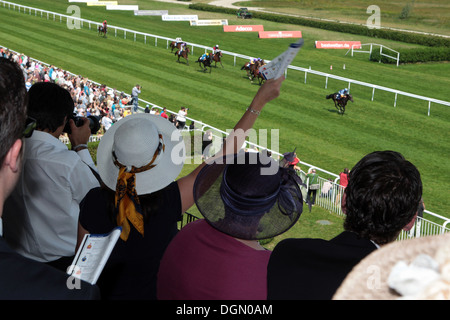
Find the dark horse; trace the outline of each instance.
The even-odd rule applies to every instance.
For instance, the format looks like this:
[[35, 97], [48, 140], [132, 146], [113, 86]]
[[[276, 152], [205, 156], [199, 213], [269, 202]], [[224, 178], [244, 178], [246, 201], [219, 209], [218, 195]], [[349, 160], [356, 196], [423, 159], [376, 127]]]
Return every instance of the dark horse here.
[[102, 25], [101, 24], [98, 28], [98, 35], [104, 34], [102, 35], [105, 37], [106, 37], [107, 29], [108, 28], [106, 28]]
[[334, 102], [335, 103], [335, 107], [337, 108], [339, 113], [344, 114], [346, 105], [349, 100], [353, 103], [353, 99], [352, 95], [348, 94], [343, 97], [339, 99], [337, 99], [338, 93], [334, 93], [329, 95], [328, 96], [327, 94], [326, 99], [332, 99]]
[[176, 56], [178, 56], [178, 60], [176, 61], [180, 62], [180, 57], [182, 57], [187, 60], [187, 65], [189, 65], [188, 56], [190, 52], [190, 49], [187, 45], [184, 50], [181, 53], [179, 48], [175, 53]]
[[200, 67], [201, 67], [203, 63], [203, 71], [207, 71], [207, 67], [209, 67], [210, 68], [210, 72], [211, 74], [211, 64], [213, 60], [213, 57], [210, 55], [207, 56], [203, 59], [202, 60], [203, 55], [199, 57], [197, 61], [198, 62]]

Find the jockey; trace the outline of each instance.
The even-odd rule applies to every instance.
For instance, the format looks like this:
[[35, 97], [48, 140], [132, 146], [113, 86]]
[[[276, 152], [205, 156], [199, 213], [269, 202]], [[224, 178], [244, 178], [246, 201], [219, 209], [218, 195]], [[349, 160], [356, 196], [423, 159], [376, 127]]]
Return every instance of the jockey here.
[[341, 89], [336, 96], [336, 97], [338, 100], [349, 94], [349, 92], [347, 88], [343, 88], [345, 89]]
[[209, 55], [211, 55], [207, 52], [208, 53], [204, 53], [200, 58], [201, 61], [203, 61], [208, 58], [209, 58]]
[[178, 55], [182, 55], [180, 54], [184, 51], [186, 44], [185, 42], [181, 42], [179, 52], [178, 50]]
[[213, 56], [216, 52], [220, 52], [219, 47], [219, 46], [217, 43], [213, 48], [212, 52]]
[[103, 22], [103, 28], [106, 32], [107, 28], [107, 22], [105, 19]]

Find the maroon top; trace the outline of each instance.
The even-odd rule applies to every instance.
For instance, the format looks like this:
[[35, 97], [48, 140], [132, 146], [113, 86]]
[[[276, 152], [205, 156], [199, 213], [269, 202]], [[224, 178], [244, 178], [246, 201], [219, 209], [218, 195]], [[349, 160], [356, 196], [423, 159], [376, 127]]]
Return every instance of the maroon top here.
[[267, 267], [271, 252], [267, 250], [256, 250], [230, 236], [215, 229], [203, 219], [187, 224], [176, 236], [169, 245], [161, 261], [157, 284], [157, 298], [163, 300], [267, 300]]

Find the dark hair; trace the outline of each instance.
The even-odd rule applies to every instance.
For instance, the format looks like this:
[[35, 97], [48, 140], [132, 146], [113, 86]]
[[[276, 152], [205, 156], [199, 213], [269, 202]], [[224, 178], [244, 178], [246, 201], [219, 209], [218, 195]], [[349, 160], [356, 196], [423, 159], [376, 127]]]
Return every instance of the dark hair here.
[[21, 138], [25, 126], [27, 114], [26, 91], [23, 72], [17, 64], [5, 58], [0, 58], [0, 164], [2, 164], [7, 153], [16, 140]]
[[72, 116], [74, 109], [74, 102], [69, 92], [56, 84], [48, 82], [40, 82], [33, 85], [28, 92], [28, 112], [30, 116], [37, 120], [37, 129], [42, 130], [48, 129], [51, 132], [56, 131], [58, 127], [64, 124], [64, 118]]
[[369, 154], [362, 158], [350, 172], [348, 185], [345, 190], [345, 203], [346, 219], [344, 225], [344, 230], [356, 232], [360, 237], [372, 240], [381, 245], [395, 240], [399, 233], [414, 217], [420, 204], [422, 193], [422, 184], [420, 174], [416, 167], [399, 153], [392, 151], [378, 151]]

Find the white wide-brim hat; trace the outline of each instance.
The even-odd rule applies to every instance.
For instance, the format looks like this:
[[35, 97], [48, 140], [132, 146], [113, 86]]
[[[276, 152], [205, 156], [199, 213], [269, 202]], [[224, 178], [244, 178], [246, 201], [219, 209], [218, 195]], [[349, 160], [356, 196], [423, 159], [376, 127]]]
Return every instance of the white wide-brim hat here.
[[181, 134], [172, 123], [157, 115], [141, 113], [125, 117], [116, 122], [106, 131], [99, 144], [97, 152], [97, 165], [100, 176], [106, 186], [115, 192], [119, 170], [115, 163], [114, 154], [118, 162], [124, 166], [139, 168], [145, 166], [151, 162], [153, 157], [157, 153], [153, 168], [135, 174], [136, 180], [136, 191], [138, 195], [148, 194], [162, 189], [174, 181], [181, 171], [185, 160], [185, 145]]

